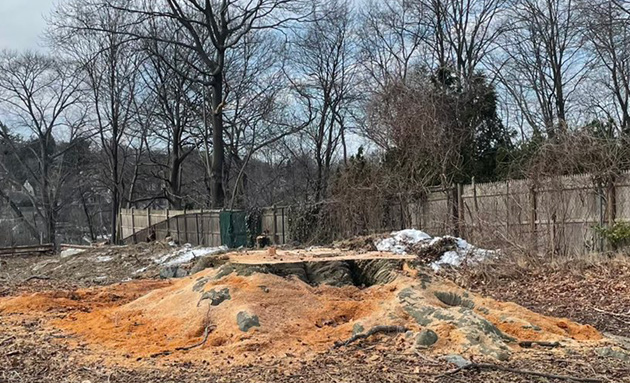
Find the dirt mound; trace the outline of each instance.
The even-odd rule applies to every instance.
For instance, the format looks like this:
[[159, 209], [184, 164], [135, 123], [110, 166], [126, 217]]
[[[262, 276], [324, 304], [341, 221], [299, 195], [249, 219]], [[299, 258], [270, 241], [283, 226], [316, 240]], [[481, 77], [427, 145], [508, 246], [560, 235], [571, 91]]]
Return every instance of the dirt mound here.
[[[336, 287], [324, 285], [312, 286], [293, 275], [279, 276], [262, 269], [228, 268], [229, 264], [217, 269], [208, 269], [192, 276], [181, 279], [126, 304], [97, 308], [90, 312], [76, 312], [53, 323], [55, 327], [76, 335], [95, 349], [106, 349], [122, 358], [143, 358], [156, 357], [201, 360], [217, 365], [239, 364], [285, 357], [291, 355], [307, 358], [332, 347], [337, 342], [368, 331], [376, 326], [398, 326], [406, 328], [408, 332], [398, 335], [402, 348], [425, 348], [437, 354], [479, 355], [502, 360], [519, 351], [521, 341], [560, 342], [563, 346], [574, 347], [603, 338], [594, 328], [577, 324], [570, 321], [536, 314], [515, 304], [501, 302], [471, 294], [446, 280], [411, 270], [400, 274], [390, 283], [361, 288], [351, 285]], [[11, 305], [11, 300], [0, 304], [0, 311]], [[38, 299], [33, 296], [15, 299]]]

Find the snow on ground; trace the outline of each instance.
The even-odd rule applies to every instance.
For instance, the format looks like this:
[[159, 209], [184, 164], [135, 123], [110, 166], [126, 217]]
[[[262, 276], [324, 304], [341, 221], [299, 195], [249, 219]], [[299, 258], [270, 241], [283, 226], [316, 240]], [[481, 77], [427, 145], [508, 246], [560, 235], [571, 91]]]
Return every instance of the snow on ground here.
[[406, 254], [406, 250], [409, 245], [414, 245], [420, 242], [431, 239], [431, 236], [421, 231], [413, 229], [407, 229], [391, 233], [391, 237], [386, 238], [376, 243], [377, 250], [382, 251], [387, 251], [399, 254]]
[[64, 258], [79, 254], [85, 252], [85, 249], [69, 248], [62, 250], [60, 254], [61, 258]]
[[203, 256], [219, 254], [227, 251], [229, 249], [225, 246], [215, 247], [204, 247], [194, 248], [189, 244], [185, 244], [184, 246], [166, 254], [158, 258], [154, 259], [155, 263], [166, 266], [173, 266], [182, 264]]
[[108, 262], [112, 260], [114, 258], [110, 256], [99, 256], [96, 258], [96, 262]]
[[449, 265], [455, 267], [459, 267], [465, 262], [469, 264], [479, 263], [485, 259], [496, 256], [497, 252], [492, 250], [481, 249], [469, 244], [466, 240], [449, 236], [439, 237], [433, 237], [422, 231], [414, 229], [407, 229], [395, 232], [392, 232], [390, 236], [374, 243], [379, 251], [387, 251], [399, 254], [407, 254], [408, 247], [420, 244], [423, 246], [433, 246], [444, 238], [451, 238], [455, 239], [456, 245], [456, 249], [444, 252], [440, 258], [429, 265], [437, 272], [442, 266]]

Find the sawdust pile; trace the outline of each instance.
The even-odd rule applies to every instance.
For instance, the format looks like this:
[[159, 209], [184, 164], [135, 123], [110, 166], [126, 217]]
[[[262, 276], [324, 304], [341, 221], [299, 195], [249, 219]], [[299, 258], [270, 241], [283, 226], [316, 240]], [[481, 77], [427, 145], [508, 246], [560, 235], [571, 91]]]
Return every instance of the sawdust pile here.
[[134, 282], [101, 289], [87, 289], [72, 296], [37, 294], [0, 301], [0, 311], [4, 313], [28, 310], [46, 312], [65, 310], [70, 314], [50, 322], [54, 327], [75, 335], [94, 350], [104, 350], [124, 360], [152, 357], [203, 360], [216, 365], [243, 364], [292, 356], [307, 358], [332, 347], [336, 341], [345, 340], [354, 334], [363, 333], [378, 325], [405, 326], [409, 331], [398, 336], [403, 347], [426, 349], [437, 354], [477, 355], [503, 360], [518, 352], [520, 341], [561, 342], [563, 346], [576, 347], [599, 341], [602, 337], [593, 327], [534, 313], [513, 303], [504, 303], [471, 294], [438, 277], [408, 269], [391, 283], [363, 288], [352, 286], [333, 287], [324, 285], [312, 286], [293, 276], [281, 276], [244, 269], [236, 270], [225, 265], [217, 269], [208, 269], [192, 276], [167, 282]]

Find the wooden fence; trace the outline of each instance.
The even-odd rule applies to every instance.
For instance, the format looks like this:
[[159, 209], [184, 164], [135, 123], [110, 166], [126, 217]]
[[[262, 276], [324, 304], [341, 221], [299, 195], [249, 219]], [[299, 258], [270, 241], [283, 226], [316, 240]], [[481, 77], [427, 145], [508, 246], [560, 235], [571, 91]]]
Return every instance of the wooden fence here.
[[612, 225], [616, 220], [630, 221], [630, 174], [623, 174], [614, 184], [602, 186], [594, 184], [591, 175], [564, 176], [534, 183], [530, 180], [513, 180], [483, 184], [457, 185], [451, 188], [430, 193], [425, 200], [410, 204], [406, 210], [411, 227], [422, 229], [432, 235], [458, 235], [476, 245], [488, 248], [516, 248], [526, 252], [544, 253], [561, 255], [586, 253], [605, 250], [607, 245], [594, 227]]
[[[127, 243], [146, 242], [150, 236], [154, 235], [156, 240], [162, 240], [168, 237], [181, 243], [188, 243], [198, 246], [218, 246], [222, 245], [220, 218], [221, 211], [217, 210], [151, 210], [121, 209], [119, 217], [119, 229], [120, 237]], [[290, 241], [288, 230], [289, 215], [287, 207], [270, 207], [262, 209], [261, 225], [262, 233], [270, 236], [275, 244], [284, 244]]]
[[[611, 225], [616, 221], [630, 221], [630, 173], [624, 173], [611, 185], [596, 185], [590, 175], [580, 175], [560, 177], [534, 182], [530, 180], [513, 180], [491, 183], [460, 185], [431, 191], [424, 199], [403, 204], [398, 203], [386, 206], [380, 219], [370, 220], [372, 227], [354, 228], [347, 224], [349, 220], [341, 214], [329, 216], [324, 224], [342, 228], [339, 237], [405, 228], [415, 228], [423, 230], [432, 235], [457, 235], [480, 247], [520, 249], [525, 252], [567, 255], [606, 250], [608, 246], [594, 227]], [[161, 221], [156, 233], [159, 240], [168, 232], [175, 238], [195, 244], [215, 246], [220, 243], [219, 212], [149, 211], [122, 210], [121, 215], [121, 232], [128, 237], [135, 232], [137, 241], [146, 240], [145, 227]], [[262, 231], [279, 244], [289, 243], [289, 209], [285, 207], [269, 207], [262, 210]]]

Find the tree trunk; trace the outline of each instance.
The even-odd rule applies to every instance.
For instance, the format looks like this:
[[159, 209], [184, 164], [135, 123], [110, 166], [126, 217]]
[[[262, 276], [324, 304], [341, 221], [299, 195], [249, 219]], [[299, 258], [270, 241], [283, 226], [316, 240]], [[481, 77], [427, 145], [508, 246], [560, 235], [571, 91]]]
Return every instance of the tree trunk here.
[[224, 207], [225, 198], [225, 194], [223, 186], [223, 170], [225, 155], [224, 151], [223, 136], [223, 73], [213, 76], [212, 92], [213, 91], [211, 103], [212, 109], [212, 122], [213, 132], [212, 136], [213, 142], [213, 150], [211, 174], [211, 187], [212, 207], [217, 209]]
[[120, 204], [120, 199], [118, 187], [115, 187], [112, 196], [112, 207], [110, 213], [111, 224], [110, 229], [111, 236], [110, 241], [111, 244], [117, 244], [118, 240], [117, 230], [118, 222], [118, 215]]

